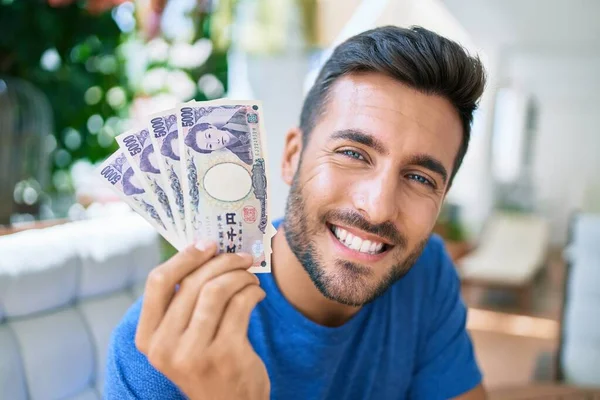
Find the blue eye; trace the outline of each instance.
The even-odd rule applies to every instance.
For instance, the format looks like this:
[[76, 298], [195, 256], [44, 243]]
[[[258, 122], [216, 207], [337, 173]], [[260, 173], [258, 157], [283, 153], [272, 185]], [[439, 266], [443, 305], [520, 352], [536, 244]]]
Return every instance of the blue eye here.
[[344, 150], [340, 151], [340, 153], [348, 157], [353, 158], [359, 160], [365, 160], [365, 158], [358, 152], [353, 150], [347, 149], [348, 150]]
[[420, 175], [414, 174], [408, 174], [409, 179], [413, 180], [419, 183], [433, 187], [434, 186], [432, 182], [426, 178]]

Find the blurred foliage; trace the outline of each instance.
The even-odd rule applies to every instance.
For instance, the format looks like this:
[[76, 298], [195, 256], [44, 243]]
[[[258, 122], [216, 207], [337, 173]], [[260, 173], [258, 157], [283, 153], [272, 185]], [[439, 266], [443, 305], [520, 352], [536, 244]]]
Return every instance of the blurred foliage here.
[[[115, 50], [121, 41], [121, 31], [109, 12], [94, 16], [78, 4], [53, 9], [43, 1], [22, 0], [4, 1], [0, 4], [0, 24], [2, 31], [0, 38], [0, 74], [22, 78], [30, 82], [45, 93], [53, 107], [54, 129], [57, 145], [54, 154], [64, 148], [71, 157], [59, 157], [53, 162], [52, 171], [68, 168], [75, 159], [86, 158], [95, 161], [101, 159], [114, 149], [114, 144], [102, 139], [98, 132], [90, 133], [87, 126], [91, 115], [98, 115], [104, 123], [111, 117], [125, 117], [132, 94], [126, 90], [122, 90], [123, 98], [116, 108], [105, 102], [105, 94], [113, 87], [127, 88], [127, 83], [123, 68], [123, 60], [116, 56]], [[86, 92], [92, 101], [86, 104]], [[104, 129], [116, 129], [108, 126]]]
[[[316, 0], [199, 0], [192, 8], [178, 7], [182, 14], [163, 18], [163, 31], [155, 38], [149, 41], [144, 38], [145, 21], [150, 21], [150, 2], [146, 0], [0, 0], [0, 76], [16, 77], [31, 83], [46, 95], [52, 107], [54, 140], [49, 140], [51, 184], [37, 193], [39, 199], [48, 199], [44, 193], [70, 200], [75, 190], [71, 167], [77, 160], [101, 161], [118, 147], [113, 138], [148, 113], [173, 107], [178, 103], [194, 99], [201, 101], [222, 97], [227, 91], [227, 53], [233, 39], [238, 38], [241, 51], [257, 54], [271, 54], [283, 51], [290, 45], [289, 24], [299, 17], [306, 44], [312, 47], [315, 38]], [[168, 8], [177, 3], [184, 4], [183, 0], [168, 0]], [[54, 210], [61, 216], [63, 207]]]
[[167, 241], [161, 236], [160, 239], [160, 252], [161, 262], [165, 262], [166, 261], [172, 257], [177, 253], [177, 250]]
[[232, 26], [234, 19], [236, 24], [235, 29], [238, 33], [234, 36], [238, 41], [238, 47], [249, 54], [267, 55], [285, 52], [290, 43], [290, 23], [298, 23], [306, 49], [314, 49], [317, 45], [317, 0], [219, 0], [213, 10], [214, 23], [211, 35], [217, 48], [227, 48], [232, 38], [231, 31], [226, 28]]
[[448, 202], [445, 202], [442, 207], [434, 231], [447, 241], [460, 242], [467, 239], [467, 235], [464, 227], [460, 219], [460, 214], [461, 210], [459, 206]]
[[[18, 77], [31, 83], [45, 93], [53, 108], [55, 147], [53, 152], [51, 169], [53, 176], [64, 176], [74, 162], [85, 158], [93, 163], [101, 160], [118, 148], [113, 137], [126, 129], [137, 100], [146, 100], [161, 94], [170, 96], [171, 103], [193, 99], [204, 100], [208, 98], [197, 81], [209, 73], [208, 87], [213, 89], [210, 97], [221, 96], [226, 89], [227, 71], [226, 48], [215, 52], [207, 39], [209, 51], [199, 65], [172, 65], [172, 55], [176, 43], [187, 42], [188, 48], [202, 38], [209, 38], [212, 30], [209, 9], [198, 8], [182, 17], [190, 19], [192, 27], [186, 38], [158, 38], [166, 47], [167, 57], [157, 60], [148, 57], [150, 46], [136, 28], [136, 17], [143, 14], [144, 2], [126, 2], [106, 12], [96, 13], [90, 12], [83, 1], [67, 2], [60, 7], [53, 7], [41, 0], [0, 0], [0, 75]], [[147, 92], [141, 84], [146, 73], [158, 67], [171, 73], [154, 90]], [[68, 192], [74, 189], [69, 185], [57, 185], [55, 179], [52, 186], [44, 189], [50, 192]], [[186, 90], [182, 95], [182, 79]]]

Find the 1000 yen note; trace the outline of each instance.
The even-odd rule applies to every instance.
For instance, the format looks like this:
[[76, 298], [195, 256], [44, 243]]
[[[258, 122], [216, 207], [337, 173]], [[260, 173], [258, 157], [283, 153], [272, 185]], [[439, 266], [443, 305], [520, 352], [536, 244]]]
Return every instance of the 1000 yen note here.
[[[168, 231], [174, 236], [180, 237], [178, 228], [171, 207], [168, 197], [164, 188], [168, 185], [164, 181], [159, 167], [157, 155], [150, 139], [150, 135], [148, 129], [132, 129], [116, 137], [117, 142], [129, 161], [130, 165], [134, 170], [145, 190], [153, 195], [157, 206], [157, 210]], [[180, 246], [186, 245], [185, 238], [179, 238]]]
[[184, 104], [179, 107], [177, 113], [181, 161], [185, 176], [183, 184], [187, 228], [195, 237], [212, 239], [217, 241], [220, 252], [247, 252], [253, 255], [255, 260], [250, 272], [270, 272], [271, 240], [272, 234], [267, 204], [266, 147], [262, 122], [262, 104], [257, 101], [219, 101], [207, 103]]
[[126, 203], [136, 212], [151, 224], [157, 231], [161, 235], [172, 245], [179, 250], [181, 250], [177, 237], [172, 235], [166, 228], [164, 223], [156, 210], [154, 203], [153, 196], [144, 189], [135, 173], [134, 169], [130, 165], [123, 151], [119, 149], [104, 161], [97, 170], [102, 180], [108, 184], [122, 199]]
[[176, 109], [165, 111], [151, 115], [149, 118], [148, 128], [150, 132], [150, 139], [153, 145], [160, 169], [162, 175], [168, 183], [165, 188], [174, 216], [175, 222], [180, 233], [180, 237], [184, 239], [186, 243], [190, 243], [194, 238], [188, 234], [186, 227], [184, 197], [182, 186], [182, 170], [180, 161]]

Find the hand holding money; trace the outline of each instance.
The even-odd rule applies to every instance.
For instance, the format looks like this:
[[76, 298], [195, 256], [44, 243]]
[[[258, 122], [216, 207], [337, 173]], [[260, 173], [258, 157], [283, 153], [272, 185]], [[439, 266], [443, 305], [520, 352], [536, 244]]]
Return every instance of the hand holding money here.
[[268, 209], [267, 161], [261, 102], [255, 101], [237, 101], [219, 100], [210, 102], [188, 102], [176, 108], [149, 116], [145, 124], [116, 136], [120, 148], [101, 165], [99, 174], [131, 207], [153, 225], [158, 232], [179, 251], [199, 239], [216, 241], [219, 253], [247, 252], [254, 257], [250, 272], [270, 272], [271, 238], [274, 234]]
[[154, 367], [170, 379], [191, 399], [265, 399], [269, 398], [270, 384], [265, 366], [254, 351], [246, 335], [251, 311], [265, 295], [253, 273], [270, 272], [271, 238], [274, 233], [268, 210], [268, 190], [266, 176], [266, 149], [260, 102], [221, 100], [203, 103], [189, 102], [177, 108], [149, 116], [147, 122], [116, 137], [119, 149], [100, 166], [98, 173], [121, 197], [179, 251], [174, 257], [156, 268], [149, 275], [136, 336], [136, 345]]
[[250, 314], [255, 305], [264, 298], [265, 293], [258, 285], [258, 278], [247, 271], [253, 261], [252, 256], [244, 253], [215, 255], [218, 247], [212, 242], [201, 242], [194, 246], [190, 246], [151, 272], [147, 282], [143, 304], [135, 340], [137, 348], [146, 356], [151, 364], [179, 387], [189, 399], [269, 399], [270, 383], [265, 366], [253, 349], [247, 337]]

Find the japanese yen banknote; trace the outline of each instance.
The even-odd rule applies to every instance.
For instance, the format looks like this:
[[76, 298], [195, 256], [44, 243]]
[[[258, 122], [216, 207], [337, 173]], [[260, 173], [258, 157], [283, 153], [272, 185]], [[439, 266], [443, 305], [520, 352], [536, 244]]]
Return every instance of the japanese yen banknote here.
[[254, 262], [250, 272], [271, 272], [271, 239], [275, 232], [269, 211], [269, 186], [267, 180], [268, 165], [262, 105], [260, 101], [242, 101], [218, 100], [209, 102], [191, 102], [182, 104], [177, 108], [150, 115], [144, 125], [118, 135], [116, 139], [120, 149], [103, 163], [98, 170], [102, 179], [113, 188], [135, 211], [143, 216], [168, 241], [179, 250], [199, 239], [215, 240], [220, 253], [246, 252], [253, 255]]
[[159, 215], [155, 206], [157, 202], [151, 192], [147, 191], [140, 178], [130, 164], [125, 154], [122, 150], [117, 150], [102, 163], [99, 169], [99, 173], [104, 180], [114, 188], [114, 189], [130, 207], [144, 218], [168, 241], [173, 244], [178, 243], [178, 238], [171, 232], [167, 228], [163, 220]]

